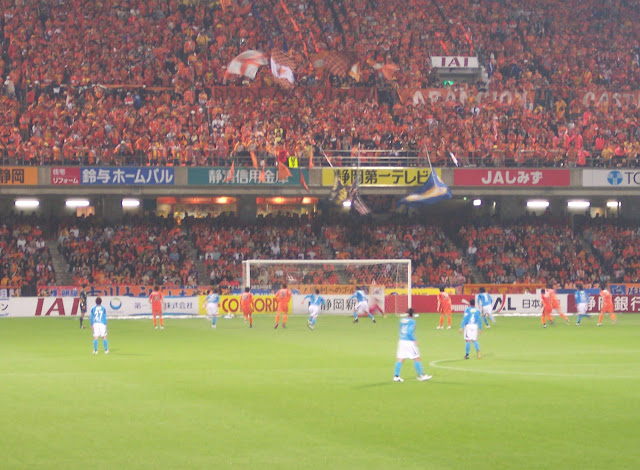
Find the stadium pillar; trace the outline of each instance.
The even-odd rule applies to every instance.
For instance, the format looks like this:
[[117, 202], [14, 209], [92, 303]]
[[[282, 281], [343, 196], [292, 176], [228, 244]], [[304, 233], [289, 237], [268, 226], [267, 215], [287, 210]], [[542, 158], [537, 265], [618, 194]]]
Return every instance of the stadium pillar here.
[[237, 213], [241, 221], [246, 222], [254, 222], [257, 216], [257, 202], [255, 196], [240, 196], [237, 200]]
[[113, 196], [109, 195], [102, 197], [102, 217], [107, 221], [113, 222], [121, 219], [123, 215], [122, 202], [122, 196]]
[[638, 197], [621, 197], [620, 215], [624, 217], [627, 221], [640, 221], [640, 204], [638, 204]]
[[560, 198], [554, 198], [550, 199], [549, 208], [550, 214], [554, 217], [559, 217], [566, 213], [566, 201]]
[[500, 203], [498, 207], [500, 220], [505, 221], [516, 219], [522, 216], [524, 212], [524, 202], [521, 198], [515, 197], [505, 197], [500, 200]]

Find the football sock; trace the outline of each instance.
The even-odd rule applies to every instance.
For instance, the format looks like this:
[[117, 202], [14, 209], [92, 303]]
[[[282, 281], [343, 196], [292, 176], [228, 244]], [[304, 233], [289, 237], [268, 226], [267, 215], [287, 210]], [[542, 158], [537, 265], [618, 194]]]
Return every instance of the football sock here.
[[157, 326], [157, 320], [155, 314], [153, 317], [153, 322], [154, 326]]
[[279, 311], [276, 315], [275, 320], [275, 324], [278, 325], [279, 323], [280, 318], [280, 314]]
[[82, 329], [83, 325], [83, 317], [80, 317], [80, 326]]
[[444, 322], [444, 317], [442, 314], [440, 317], [439, 326], [442, 327]]
[[395, 376], [399, 376], [402, 365], [402, 361], [397, 361], [395, 365]]
[[545, 325], [546, 323], [546, 315], [543, 314], [541, 318], [542, 324]]
[[248, 316], [250, 325], [251, 327], [253, 323], [252, 314], [249, 314]]
[[480, 348], [479, 347], [479, 343], [476, 341], [473, 342], [476, 352], [477, 350], [478, 352]]
[[451, 325], [451, 316], [449, 313], [447, 316], [447, 323], [450, 328]]
[[468, 342], [466, 342], [465, 347], [465, 351], [466, 355], [468, 355], [470, 351], [470, 343]]
[[486, 315], [484, 316], [483, 317], [485, 325], [486, 326], [490, 325], [489, 324], [487, 316]]
[[580, 324], [581, 320], [583, 316], [584, 315], [578, 315], [577, 322], [577, 324]]
[[283, 325], [286, 324], [288, 318], [288, 314], [286, 313], [284, 313], [283, 316]]
[[414, 363], [415, 369], [418, 375], [419, 376], [425, 375], [424, 374], [422, 365], [420, 361], [414, 361]]
[[568, 317], [563, 313], [559, 313], [559, 315], [564, 321], [568, 321]]
[[617, 319], [617, 318], [616, 314], [612, 313], [610, 315], [611, 320], [615, 323]]
[[161, 314], [160, 317], [160, 325], [162, 326], [164, 325], [163, 320], [163, 318]]
[[107, 351], [108, 349], [108, 343], [107, 339], [104, 339], [103, 342], [104, 350]]
[[599, 318], [598, 323], [602, 323], [604, 315], [602, 312], [599, 316]]
[[214, 315], [212, 321], [212, 325], [216, 325], [217, 318], [218, 317]]
[[375, 321], [374, 316], [369, 312], [368, 314], [369, 318]]
[[93, 343], [94, 347], [94, 351], [97, 351], [98, 345], [98, 340], [96, 339], [94, 339]]
[[358, 315], [357, 311], [354, 311], [353, 315], [355, 319], [358, 319]]
[[311, 322], [313, 327], [314, 325], [315, 327], [316, 321], [316, 317], [312, 317]]

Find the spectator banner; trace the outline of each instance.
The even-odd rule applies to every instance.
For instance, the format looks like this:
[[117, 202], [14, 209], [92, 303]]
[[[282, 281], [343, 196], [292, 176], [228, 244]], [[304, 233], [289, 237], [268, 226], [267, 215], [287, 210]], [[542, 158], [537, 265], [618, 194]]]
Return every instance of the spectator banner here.
[[[21, 288], [19, 287], [15, 287], [10, 286], [6, 287], [0, 288], [0, 300], [4, 300], [9, 298], [12, 297], [20, 297]], [[1, 315], [1, 310], [0, 313]]]
[[582, 185], [585, 187], [607, 187], [611, 188], [622, 187], [631, 187], [640, 188], [640, 170], [588, 170], [582, 170]]
[[526, 92], [506, 91], [501, 91], [477, 92], [470, 90], [455, 88], [448, 88], [444, 89], [432, 88], [423, 89], [415, 88], [405, 88], [397, 90], [400, 100], [403, 104], [411, 104], [415, 105], [440, 102], [452, 102], [464, 105], [469, 105], [470, 99], [480, 107], [483, 102], [496, 102], [511, 104], [515, 101], [520, 101], [523, 106], [531, 100], [533, 96], [529, 97]]
[[454, 169], [454, 186], [476, 186], [499, 187], [566, 187], [570, 186], [570, 170], [556, 169], [533, 169], [521, 170], [499, 169]]
[[291, 176], [282, 181], [278, 179], [278, 169], [270, 167], [266, 168], [264, 174], [264, 181], [260, 181], [260, 176], [261, 170], [250, 167], [235, 168], [232, 181], [226, 181], [229, 176], [230, 167], [213, 167], [209, 168], [188, 168], [188, 185], [195, 185], [277, 185], [300, 186], [300, 172], [307, 182], [309, 179], [309, 169], [290, 168]]
[[37, 167], [0, 167], [0, 186], [5, 185], [16, 185], [23, 186], [38, 185], [38, 171]]
[[640, 91], [617, 92], [613, 92], [602, 89], [598, 90], [592, 91], [575, 91], [574, 94], [575, 98], [581, 101], [584, 106], [589, 106], [593, 104], [597, 107], [603, 104], [613, 104], [618, 107], [625, 105], [633, 104], [637, 107], [640, 106]]
[[[265, 98], [271, 99], [279, 97], [285, 97], [290, 96], [290, 92], [279, 87], [258, 87], [228, 86], [212, 86], [212, 99], [221, 100], [241, 101], [247, 99], [257, 102]], [[295, 92], [312, 96], [318, 101], [328, 101], [336, 99], [343, 100], [349, 98], [358, 101], [363, 101], [377, 98], [377, 89], [374, 87], [356, 87], [348, 88], [326, 87], [305, 87], [297, 86]]]
[[[350, 186], [355, 178], [359, 178], [359, 186], [364, 187], [391, 186], [398, 187], [419, 186], [424, 185], [429, 178], [431, 169], [427, 168], [397, 168], [343, 169], [337, 170], [322, 168], [322, 185], [332, 187], [334, 183], [335, 172], [338, 171], [341, 182], [346, 186]], [[441, 176], [441, 168], [435, 169], [438, 176]]]
[[640, 295], [640, 284], [634, 283], [636, 284], [625, 283], [623, 284], [610, 284], [609, 289], [612, 294], [631, 295]]
[[81, 170], [79, 167], [55, 167], [50, 169], [51, 185], [80, 185]]
[[[613, 299], [614, 311], [617, 313], [640, 313], [640, 295], [625, 295], [613, 294]], [[602, 306], [602, 298], [598, 295], [591, 295], [589, 298], [588, 313], [599, 313]], [[568, 302], [569, 312], [574, 313], [576, 312], [575, 295], [568, 295]]]
[[156, 167], [157, 168], [145, 167], [82, 167], [80, 183], [84, 185], [173, 185], [175, 179], [174, 172], [174, 168]]
[[477, 57], [462, 56], [432, 56], [431, 61], [432, 67], [437, 68], [455, 69], [468, 68], [479, 69], [479, 63]]

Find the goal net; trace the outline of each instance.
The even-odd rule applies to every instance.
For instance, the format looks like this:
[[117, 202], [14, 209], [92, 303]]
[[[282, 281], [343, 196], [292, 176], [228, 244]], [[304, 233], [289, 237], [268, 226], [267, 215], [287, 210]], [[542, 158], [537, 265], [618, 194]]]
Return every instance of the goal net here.
[[372, 314], [404, 314], [411, 305], [411, 259], [401, 259], [398, 260], [243, 260], [243, 287], [250, 286], [255, 295], [273, 295], [284, 283], [292, 291], [291, 314], [307, 314], [308, 301], [304, 301], [304, 295], [315, 293], [317, 288], [327, 304], [322, 310], [322, 314], [352, 314], [357, 302], [350, 298], [358, 288], [363, 289], [368, 298], [369, 308]]

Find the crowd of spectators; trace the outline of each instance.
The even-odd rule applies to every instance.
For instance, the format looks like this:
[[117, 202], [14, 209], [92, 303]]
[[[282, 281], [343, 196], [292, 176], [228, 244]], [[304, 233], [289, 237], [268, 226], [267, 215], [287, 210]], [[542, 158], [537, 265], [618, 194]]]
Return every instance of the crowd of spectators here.
[[33, 217], [12, 217], [0, 224], [0, 288], [14, 287], [22, 289], [23, 295], [36, 295], [38, 287], [56, 284], [56, 274], [52, 264], [52, 259], [45, 238], [45, 234], [37, 219]]
[[[392, 0], [311, 2], [307, 0], [175, 0], [167, 1], [105, 0], [40, 1], [0, 0], [0, 71], [4, 73], [0, 115], [0, 159], [29, 164], [130, 164], [226, 165], [252, 151], [271, 160], [281, 154], [320, 157], [320, 149], [350, 152], [360, 149], [415, 152], [419, 165], [426, 147], [438, 165], [451, 164], [450, 151], [464, 164], [487, 165], [578, 165], [619, 166], [640, 164], [640, 130], [637, 100], [583, 101], [584, 92], [602, 89], [622, 93], [640, 88], [640, 12], [630, 0], [511, 1], [399, 2]], [[268, 97], [214, 95], [212, 87], [234, 85], [253, 87], [276, 87], [267, 66], [261, 68], [255, 80], [225, 76], [225, 67], [234, 56], [248, 49], [288, 51], [300, 64], [296, 71], [300, 87]], [[440, 86], [430, 62], [430, 55], [477, 55], [486, 72], [477, 84], [460, 85], [471, 99], [410, 104], [400, 102], [397, 90]], [[314, 54], [327, 50], [352, 50], [360, 57], [360, 79], [333, 77], [308, 65]], [[379, 90], [371, 99], [323, 99], [321, 87], [364, 86]], [[393, 64], [396, 73], [388, 80], [366, 64]], [[482, 90], [497, 92], [496, 98], [473, 99]], [[529, 98], [500, 99], [503, 90]]]
[[518, 223], [490, 224], [486, 226], [466, 225], [461, 228], [458, 235], [460, 240], [467, 248], [467, 258], [478, 268], [486, 282], [510, 284], [517, 283], [539, 283], [547, 285], [558, 285], [569, 288], [579, 281], [587, 285], [607, 281], [609, 274], [594, 254], [589, 252], [582, 239], [575, 232], [566, 221], [552, 221], [548, 219], [525, 218]]
[[[243, 223], [235, 216], [222, 216], [214, 218], [190, 219], [185, 220], [184, 224], [189, 230], [192, 241], [197, 250], [197, 255], [202, 259], [212, 285], [221, 284], [239, 288], [242, 281], [242, 261], [247, 259], [266, 260], [282, 259], [287, 260], [322, 259], [324, 254], [324, 245], [318, 230], [317, 221], [306, 217], [276, 215], [262, 218], [251, 224]], [[273, 285], [277, 282], [293, 282], [312, 279], [314, 283], [322, 279], [322, 269], [312, 270], [288, 281], [283, 272], [274, 267], [262, 272], [258, 279], [261, 285]]]
[[597, 223], [589, 224], [582, 234], [599, 258], [605, 271], [609, 274], [610, 280], [617, 282], [640, 283], [640, 249], [638, 241], [640, 237], [640, 228], [636, 226], [626, 226], [612, 223], [604, 219], [599, 219]]
[[[58, 250], [66, 262], [73, 284], [115, 285], [124, 284], [180, 286], [211, 285], [242, 287], [243, 260], [313, 260], [412, 259], [412, 285], [457, 285], [476, 282], [507, 284], [541, 284], [572, 288], [578, 281], [588, 286], [610, 281], [640, 282], [640, 252], [636, 247], [640, 229], [607, 219], [585, 219], [573, 226], [567, 220], [528, 216], [514, 222], [491, 223], [442, 224], [437, 220], [355, 220], [338, 217], [275, 215], [261, 216], [255, 222], [246, 222], [234, 215], [201, 218], [127, 217], [117, 223], [108, 223], [95, 217], [67, 218], [50, 223], [32, 216], [17, 216], [0, 226], [0, 287], [37, 287], [57, 284], [47, 240], [57, 236]], [[276, 264], [252, 273], [253, 284], [273, 287], [283, 282], [297, 284], [397, 285], [406, 283], [406, 276], [385, 264], [374, 266], [288, 266]], [[204, 278], [198, 276], [197, 265], [204, 266]]]
[[158, 284], [173, 287], [198, 285], [198, 280], [194, 262], [190, 254], [187, 235], [174, 220], [160, 217], [128, 218], [117, 224], [109, 224], [94, 217], [72, 219], [61, 222], [58, 231], [58, 249], [67, 263], [74, 285], [86, 283], [96, 285], [154, 285]]
[[[331, 258], [340, 259], [412, 259], [412, 285], [459, 285], [468, 282], [470, 275], [468, 267], [452, 240], [448, 238], [440, 227], [413, 222], [372, 222], [354, 224], [352, 220], [324, 225], [322, 231], [324, 240], [330, 250]], [[353, 274], [358, 282], [367, 282], [366, 271], [361, 272], [354, 271]]]

